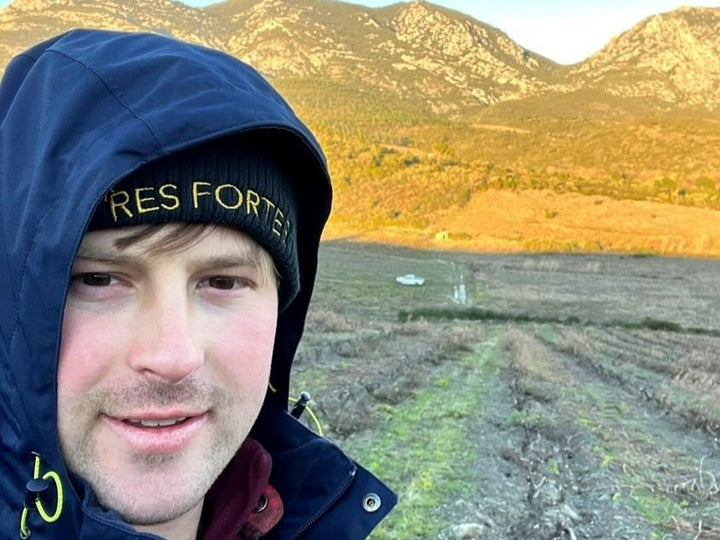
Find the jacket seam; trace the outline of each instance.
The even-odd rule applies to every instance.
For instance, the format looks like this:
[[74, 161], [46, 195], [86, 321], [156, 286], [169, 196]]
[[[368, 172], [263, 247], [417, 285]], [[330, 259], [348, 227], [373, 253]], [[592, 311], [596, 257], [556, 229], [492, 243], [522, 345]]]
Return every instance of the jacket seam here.
[[353, 461], [352, 466], [344, 483], [338, 492], [333, 497], [330, 501], [329, 501], [299, 529], [290, 537], [290, 540], [295, 540], [299, 538], [325, 515], [336, 505], [349, 490], [357, 475], [358, 467]]
[[[63, 57], [85, 68], [88, 72], [93, 74], [111, 96], [127, 111], [147, 128], [161, 151], [163, 146], [154, 130], [145, 119], [141, 116], [115, 92], [105, 79], [94, 69], [86, 63], [62, 51], [50, 48], [36, 58], [34, 62], [38, 62], [44, 54], [53, 53]], [[20, 327], [20, 308], [22, 304], [22, 295], [24, 288], [26, 279], [28, 264], [28, 258], [35, 248], [37, 244], [37, 233], [45, 221], [49, 213], [55, 209], [61, 198], [58, 196], [42, 215], [42, 216], [33, 232], [32, 241], [23, 258], [23, 262], [19, 285], [16, 290], [17, 294], [17, 301], [16, 316], [9, 344], [11, 349]], [[63, 188], [68, 180], [67, 177], [63, 183]], [[63, 193], [59, 189], [58, 194]]]
[[45, 53], [54, 53], [63, 57], [82, 66], [96, 77], [102, 84], [110, 95], [125, 109], [132, 114], [132, 116], [145, 125], [145, 126], [152, 135], [162, 152], [164, 146], [161, 142], [155, 131], [147, 121], [117, 93], [101, 74], [89, 64], [63, 51], [50, 48]]

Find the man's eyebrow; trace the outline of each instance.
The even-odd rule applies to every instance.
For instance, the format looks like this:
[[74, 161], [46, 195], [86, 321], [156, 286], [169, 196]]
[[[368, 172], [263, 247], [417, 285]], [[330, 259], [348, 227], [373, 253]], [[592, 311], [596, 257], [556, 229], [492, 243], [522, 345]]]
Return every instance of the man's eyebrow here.
[[196, 268], [207, 267], [221, 269], [237, 267], [249, 267], [258, 268], [258, 259], [250, 253], [241, 253], [243, 254], [205, 257], [199, 257], [190, 261], [188, 265], [192, 268]]
[[[235, 255], [227, 255], [203, 257], [202, 256], [192, 259], [187, 263], [188, 267], [195, 269], [196, 268], [209, 267], [221, 269], [237, 267], [258, 267], [258, 258], [249, 252]], [[122, 254], [104, 253], [81, 250], [76, 257], [76, 261], [91, 262], [112, 265], [138, 264], [140, 258]]]
[[127, 264], [133, 262], [134, 258], [122, 254], [102, 253], [99, 252], [95, 253], [91, 251], [81, 249], [76, 256], [75, 261], [82, 261], [115, 265]]

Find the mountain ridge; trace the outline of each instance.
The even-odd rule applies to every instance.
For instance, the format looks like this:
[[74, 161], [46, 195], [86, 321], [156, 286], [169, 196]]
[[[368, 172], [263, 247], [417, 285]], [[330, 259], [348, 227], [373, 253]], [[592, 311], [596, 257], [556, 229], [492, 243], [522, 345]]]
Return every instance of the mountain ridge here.
[[[697, 8], [681, 7], [674, 11], [649, 17], [613, 39], [600, 51], [572, 70], [571, 74], [588, 76], [595, 83], [604, 78], [612, 80], [611, 84], [606, 86], [607, 92], [624, 97], [659, 98], [668, 103], [681, 102], [688, 105], [708, 104], [715, 108], [720, 102], [720, 24], [720, 8]], [[629, 81], [623, 80], [629, 70], [637, 75]]]
[[130, 1], [102, 0], [15, 0], [0, 11], [0, 61], [4, 65], [13, 55], [31, 44], [75, 26], [85, 25], [118, 30], [142, 30], [162, 33], [226, 51], [250, 63], [271, 77], [327, 77], [363, 87], [377, 88], [401, 98], [418, 98], [418, 105], [433, 114], [446, 115], [461, 114], [503, 102], [552, 93], [563, 94], [585, 88], [598, 89], [612, 95], [654, 100], [659, 107], [699, 106], [715, 111], [720, 105], [720, 8], [682, 8], [647, 18], [615, 38], [588, 59], [572, 66], [560, 65], [515, 43], [504, 32], [462, 13], [418, 0], [376, 9], [337, 1], [299, 0], [230, 0], [202, 8], [193, 8], [171, 0]]
[[[581, 63], [564, 67], [515, 43], [504, 32], [461, 13], [418, 0], [374, 9], [332, 0], [229, 0], [198, 10], [170, 0], [17, 0], [0, 11], [0, 61], [6, 63], [14, 52], [75, 26], [158, 32], [229, 52], [259, 69], [283, 94], [318, 136], [328, 156], [336, 197], [328, 234], [394, 241], [457, 249], [506, 249], [633, 250], [647, 252], [720, 255], [720, 202], [720, 8], [682, 8], [642, 20]], [[635, 214], [643, 217], [635, 245], [625, 222]], [[503, 217], [526, 216], [509, 229]], [[480, 219], [480, 208], [497, 218]], [[704, 240], [694, 239], [693, 226]]]

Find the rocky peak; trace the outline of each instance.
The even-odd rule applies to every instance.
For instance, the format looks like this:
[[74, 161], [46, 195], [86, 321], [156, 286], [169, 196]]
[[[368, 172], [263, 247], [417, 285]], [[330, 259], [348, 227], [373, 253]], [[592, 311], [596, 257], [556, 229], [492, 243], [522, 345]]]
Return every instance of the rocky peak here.
[[642, 98], [653, 97], [669, 103], [710, 104], [714, 107], [720, 105], [720, 39], [720, 8], [681, 8], [672, 12], [656, 15], [646, 19], [612, 40], [606, 47], [572, 70], [572, 75], [581, 75], [592, 84], [609, 84], [609, 91], [617, 96]]
[[276, 75], [313, 76], [320, 74], [336, 54], [337, 45], [331, 36], [332, 32], [323, 19], [321, 4], [312, 0], [261, 0], [252, 4], [244, 3], [237, 4], [235, 10], [225, 12], [228, 19], [226, 49], [231, 53], [256, 66], [265, 72]]
[[226, 51], [250, 63], [271, 76], [322, 80], [371, 95], [387, 95], [443, 115], [462, 114], [505, 101], [588, 88], [587, 95], [632, 97], [665, 107], [695, 105], [720, 109], [720, 8], [683, 8], [647, 19], [611, 41], [604, 49], [574, 68], [564, 68], [516, 44], [503, 32], [463, 14], [420, 0], [374, 9], [335, 0], [227, 0], [199, 10], [172, 0], [15, 0], [0, 12], [0, 58], [2, 63], [27, 46], [74, 27], [83, 26], [121, 30], [137, 30], [163, 33]]
[[501, 31], [474, 20], [460, 13], [436, 7], [420, 0], [416, 0], [405, 5], [393, 19], [392, 24], [398, 39], [414, 46], [433, 50], [450, 58], [460, 58], [476, 54], [481, 50], [497, 57], [501, 56], [531, 70], [541, 67], [538, 57], [513, 42]]
[[405, 5], [390, 22], [391, 26], [395, 30], [397, 38], [405, 42], [433, 49], [451, 55], [463, 53], [473, 46], [474, 41], [460, 22], [452, 19], [439, 10], [434, 10], [421, 1], [414, 1]]
[[0, 13], [0, 57], [4, 58], [3, 65], [12, 56], [33, 44], [66, 31], [72, 28], [83, 27], [103, 28], [108, 30], [153, 32], [172, 36], [209, 47], [224, 49], [225, 43], [218, 36], [216, 29], [219, 25], [213, 16], [203, 10], [195, 9], [176, 1], [168, 0], [16, 0]]
[[14, 0], [4, 9], [9, 10], [23, 11], [27, 12], [43, 10], [52, 5], [69, 5], [73, 3], [73, 0]]

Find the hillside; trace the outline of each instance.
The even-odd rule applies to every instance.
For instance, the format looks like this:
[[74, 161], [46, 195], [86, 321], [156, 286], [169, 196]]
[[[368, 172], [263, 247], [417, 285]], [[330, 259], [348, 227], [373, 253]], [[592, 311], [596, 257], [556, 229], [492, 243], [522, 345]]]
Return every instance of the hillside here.
[[639, 98], [656, 100], [667, 107], [678, 104], [717, 107], [720, 102], [720, 23], [720, 8], [681, 8], [673, 12], [649, 18], [614, 39], [602, 50], [574, 69], [570, 74], [582, 77], [588, 86], [602, 88], [612, 95], [628, 98]]
[[[16, 0], [0, 12], [0, 62], [31, 44], [75, 26], [158, 32], [224, 50], [256, 66], [278, 87], [317, 134], [326, 149], [335, 184], [336, 200], [328, 237], [347, 236], [461, 249], [495, 249], [638, 250], [646, 252], [719, 255], [720, 200], [720, 8], [685, 8], [648, 18], [617, 37], [583, 63], [563, 67], [516, 44], [504, 32], [460, 13], [419, 0], [376, 9], [330, 0], [229, 0], [198, 10], [170, 0]], [[519, 217], [510, 228], [503, 220], [483, 216]], [[628, 227], [627, 215], [636, 217], [639, 225]], [[698, 241], [699, 230], [711, 239]]]
[[213, 31], [204, 31], [221, 24], [209, 14], [170, 0], [15, 0], [0, 12], [0, 59], [4, 66], [11, 56], [23, 50], [30, 45], [75, 27], [91, 27], [122, 31], [133, 31], [140, 30], [169, 35], [185, 40], [216, 48], [224, 48], [224, 42], [217, 37]]
[[277, 77], [329, 77], [335, 81], [376, 93], [387, 93], [430, 109], [434, 113], [459, 112], [469, 107], [527, 96], [547, 88], [544, 78], [555, 64], [521, 48], [501, 32], [461, 14], [420, 2], [401, 4], [375, 10], [338, 2], [264, 0], [256, 3], [232, 1], [209, 7], [208, 11], [229, 22], [226, 35], [228, 51]]

